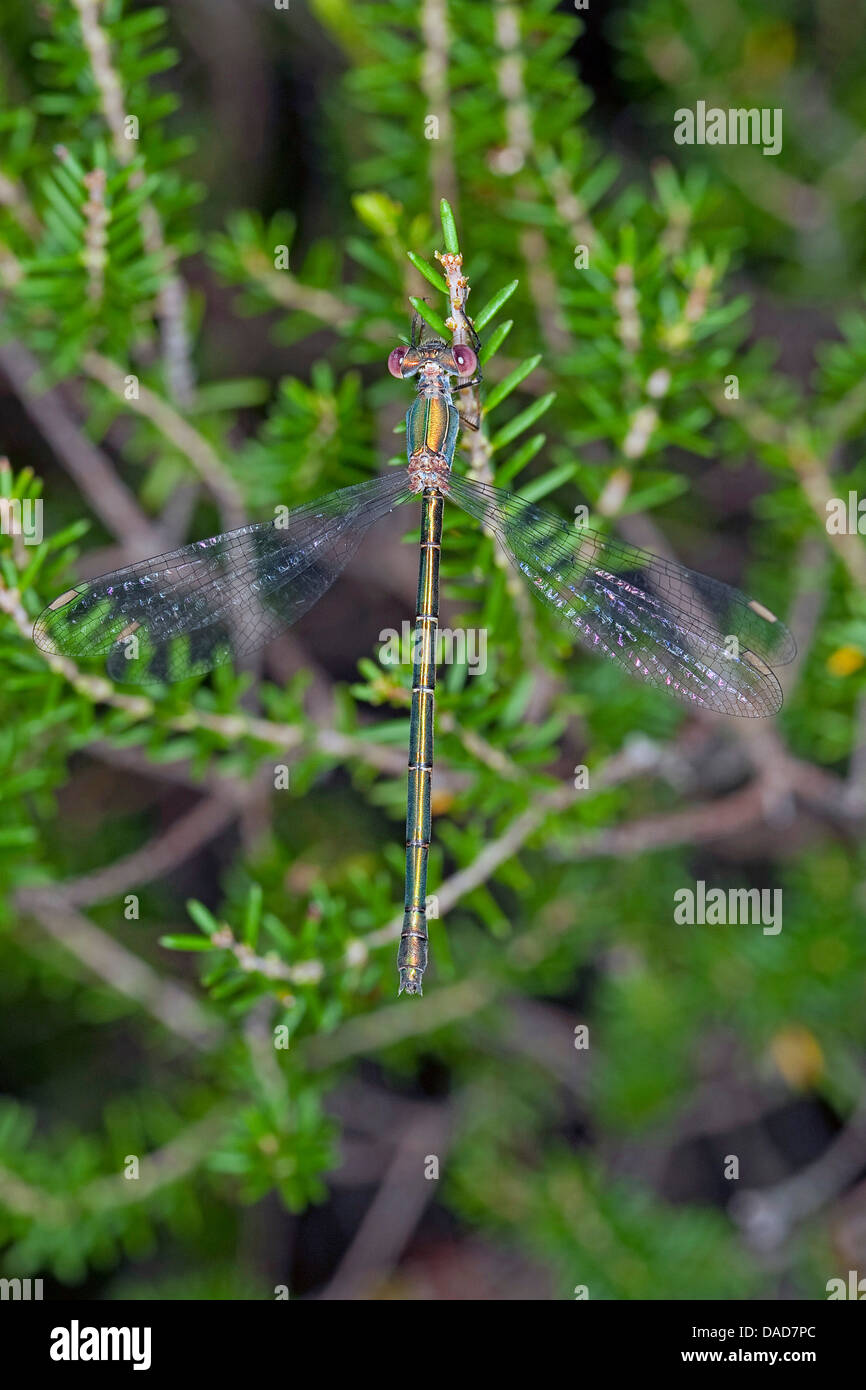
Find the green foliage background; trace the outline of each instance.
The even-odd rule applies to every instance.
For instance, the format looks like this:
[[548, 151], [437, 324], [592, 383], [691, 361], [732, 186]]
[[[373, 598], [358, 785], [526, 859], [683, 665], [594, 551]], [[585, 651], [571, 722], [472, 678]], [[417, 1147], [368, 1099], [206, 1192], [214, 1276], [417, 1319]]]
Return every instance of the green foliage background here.
[[[94, 1298], [239, 1298], [341, 1291], [353, 1297], [569, 1297], [583, 1284], [594, 1299], [824, 1297], [826, 1280], [862, 1262], [864, 709], [866, 556], [860, 536], [828, 534], [825, 502], [864, 487], [863, 6], [652, 0], [588, 19], [548, 0], [317, 2], [255, 13], [251, 43], [269, 87], [227, 87], [239, 18], [198, 3], [159, 10], [112, 0], [7, 5], [0, 65], [0, 252], [3, 496], [45, 500], [45, 542], [0, 536], [0, 929], [0, 1227], [5, 1275], [38, 1275]], [[466, 439], [460, 465], [569, 515], [584, 502], [594, 523], [743, 586], [789, 618], [801, 648], [774, 728], [692, 716], [570, 648], [475, 527], [449, 512], [443, 566], [449, 615], [489, 634], [485, 674], [452, 664], [441, 672], [431, 890], [442, 899], [425, 999], [394, 1001], [394, 920], [400, 900], [410, 670], [376, 658], [377, 632], [413, 615], [409, 513], [326, 611], [258, 670], [138, 696], [37, 652], [27, 634], [41, 607], [77, 579], [358, 481], [399, 460], [405, 391], [382, 372], [413, 295], [443, 303], [418, 270], [442, 245], [439, 199], [453, 204], [486, 352], [483, 431]], [[673, 111], [696, 102], [784, 109], [784, 152], [673, 145]], [[695, 882], [784, 889], [784, 930], [676, 926], [673, 892]], [[261, 96], [271, 158], [245, 156], [243, 121]], [[350, 1257], [371, 1209], [381, 1236], [361, 1273]], [[438, 1183], [422, 1178], [429, 1153], [441, 1158]]]

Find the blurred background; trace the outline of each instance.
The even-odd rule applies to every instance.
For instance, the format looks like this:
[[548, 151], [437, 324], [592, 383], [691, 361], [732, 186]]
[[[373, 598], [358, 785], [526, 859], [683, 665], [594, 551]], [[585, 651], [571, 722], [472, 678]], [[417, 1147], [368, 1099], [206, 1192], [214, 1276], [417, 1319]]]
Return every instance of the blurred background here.
[[[866, 1274], [866, 1128], [863, 829], [866, 812], [866, 555], [857, 525], [866, 423], [864, 4], [676, 0], [576, 7], [547, 0], [244, 3], [173, 0], [160, 10], [118, 0], [7, 1], [0, 31], [0, 446], [4, 497], [44, 503], [40, 546], [3, 527], [0, 579], [0, 1229], [5, 1277], [43, 1277], [46, 1297], [417, 1299], [824, 1299], [831, 1280]], [[250, 671], [142, 693], [108, 686], [96, 665], [49, 662], [28, 640], [34, 616], [71, 583], [370, 477], [399, 459], [407, 390], [383, 371], [416, 295], [445, 310], [405, 253], [434, 260], [442, 197], [454, 207], [474, 313], [499, 298], [485, 326], [487, 413], [456, 465], [613, 533], [742, 587], [787, 619], [799, 646], [776, 721], [731, 721], [681, 708], [572, 649], [472, 521], [446, 508], [443, 613], [450, 626], [485, 634], [486, 670], [451, 661], [439, 672], [430, 962], [423, 1000], [395, 998], [411, 666], [387, 662], [382, 641], [414, 613], [417, 525], [407, 508], [379, 523], [332, 591]], [[674, 143], [675, 112], [698, 105], [783, 111], [783, 149]], [[782, 929], [675, 922], [675, 893], [706, 887], [782, 891]]]

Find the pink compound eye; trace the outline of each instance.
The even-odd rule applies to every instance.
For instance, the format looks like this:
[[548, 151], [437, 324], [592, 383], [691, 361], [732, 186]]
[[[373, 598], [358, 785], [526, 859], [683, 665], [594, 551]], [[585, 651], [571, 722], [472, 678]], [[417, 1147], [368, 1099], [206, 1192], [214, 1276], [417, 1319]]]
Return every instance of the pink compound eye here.
[[475, 352], [472, 348], [465, 345], [454, 346], [453, 355], [461, 376], [470, 376], [475, 372], [478, 362], [477, 356]]
[[387, 364], [390, 374], [397, 378], [402, 378], [402, 365], [408, 349], [403, 345], [392, 350], [389, 355]]

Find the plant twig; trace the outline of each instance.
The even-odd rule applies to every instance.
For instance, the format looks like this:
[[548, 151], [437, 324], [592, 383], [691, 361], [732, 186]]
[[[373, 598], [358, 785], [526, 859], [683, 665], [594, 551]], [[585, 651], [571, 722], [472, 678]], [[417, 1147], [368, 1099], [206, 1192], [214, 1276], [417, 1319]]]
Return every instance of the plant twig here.
[[94, 872], [56, 885], [56, 891], [69, 906], [84, 907], [121, 896], [134, 886], [150, 882], [180, 865], [228, 828], [238, 815], [238, 804], [217, 796], [204, 798], [190, 811], [173, 822], [163, 834], [156, 836], [139, 849]]
[[9, 342], [0, 344], [0, 367], [35, 425], [79, 487], [97, 516], [114, 535], [123, 538], [131, 556], [136, 558], [159, 552], [168, 541], [159, 528], [145, 516], [133, 494], [120, 479], [111, 461], [82, 431], [57, 388], [39, 392], [33, 384], [40, 370], [38, 362], [22, 345]]
[[206, 1051], [214, 1047], [221, 1034], [221, 1026], [195, 996], [174, 980], [163, 978], [154, 969], [84, 917], [54, 889], [26, 887], [18, 890], [14, 899], [19, 910], [35, 918], [45, 932], [116, 993], [131, 1000], [172, 1033], [197, 1049]]
[[448, 69], [451, 44], [446, 0], [423, 0], [420, 15], [420, 25], [424, 48], [421, 67], [421, 86], [427, 105], [427, 115], [435, 117], [438, 123], [438, 129], [434, 138], [428, 141], [430, 152], [430, 184], [433, 192], [435, 221], [441, 199], [446, 199], [452, 207], [457, 208], [457, 189], [453, 143], [454, 137], [448, 77]]
[[450, 1106], [440, 1105], [418, 1107], [406, 1127], [382, 1181], [332, 1279], [320, 1297], [328, 1301], [357, 1299], [374, 1293], [375, 1287], [383, 1281], [397, 1263], [435, 1190], [435, 1183], [425, 1178], [424, 1168], [426, 1157], [432, 1154], [442, 1163], [448, 1150], [451, 1125]]
[[[146, 251], [165, 263], [168, 273], [158, 293], [158, 304], [163, 356], [169, 393], [185, 408], [192, 404], [195, 383], [191, 357], [191, 348], [186, 322], [186, 288], [180, 275], [171, 268], [172, 251], [166, 244], [161, 218], [151, 202], [147, 199], [140, 205], [139, 218]], [[125, 97], [113, 64], [109, 40], [100, 23], [99, 0], [72, 0], [79, 15], [83, 42], [88, 54], [93, 77], [100, 94], [103, 115], [110, 133], [115, 156], [122, 167], [130, 164], [134, 156], [134, 146], [125, 133]], [[138, 171], [130, 175], [130, 187], [140, 187], [144, 180], [144, 172]]]
[[126, 394], [126, 374], [122, 368], [98, 352], [89, 350], [82, 359], [83, 370], [133, 411], [150, 421], [164, 437], [184, 455], [220, 505], [227, 530], [243, 526], [245, 515], [244, 503], [240, 490], [211, 443], [165, 400], [140, 382], [136, 396], [128, 400]]

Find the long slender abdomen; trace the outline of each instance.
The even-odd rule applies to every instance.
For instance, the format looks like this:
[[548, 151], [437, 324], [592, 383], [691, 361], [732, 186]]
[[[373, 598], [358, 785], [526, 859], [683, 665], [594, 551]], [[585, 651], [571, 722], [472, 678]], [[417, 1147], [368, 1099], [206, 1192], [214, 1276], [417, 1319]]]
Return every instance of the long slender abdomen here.
[[406, 846], [406, 884], [403, 927], [398, 954], [399, 992], [422, 993], [422, 981], [427, 962], [427, 933], [426, 906], [428, 854], [431, 834], [431, 811], [436, 651], [439, 604], [439, 566], [444, 498], [436, 488], [424, 488], [423, 499], [418, 594], [413, 643], [413, 671], [409, 759]]

